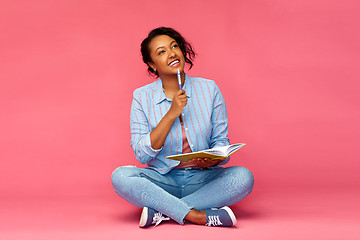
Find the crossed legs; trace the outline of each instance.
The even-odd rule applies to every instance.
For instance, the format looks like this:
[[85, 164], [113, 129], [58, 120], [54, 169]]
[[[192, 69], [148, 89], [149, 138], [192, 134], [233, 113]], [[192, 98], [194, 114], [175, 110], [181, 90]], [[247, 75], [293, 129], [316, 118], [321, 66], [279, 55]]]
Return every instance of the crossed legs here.
[[145, 168], [139, 168], [132, 166], [124, 166], [116, 169], [112, 175], [112, 182], [116, 193], [121, 197], [136, 206], [141, 207], [150, 207], [168, 216], [182, 225], [184, 219], [197, 224], [202, 224], [206, 223], [206, 214], [203, 210], [216, 207], [229, 206], [239, 201], [248, 195], [252, 191], [253, 185], [253, 175], [249, 170], [243, 167], [236, 167], [205, 169], [175, 169], [163, 175], [154, 170]]

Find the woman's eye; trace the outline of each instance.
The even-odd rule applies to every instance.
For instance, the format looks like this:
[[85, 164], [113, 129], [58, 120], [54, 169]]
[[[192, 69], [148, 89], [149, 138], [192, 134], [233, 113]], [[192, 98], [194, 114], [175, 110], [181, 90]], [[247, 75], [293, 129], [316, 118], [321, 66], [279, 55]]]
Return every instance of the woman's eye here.
[[178, 47], [178, 45], [176, 43], [175, 46], [174, 44], [172, 48]]
[[159, 55], [164, 53], [166, 51], [163, 50], [158, 52]]

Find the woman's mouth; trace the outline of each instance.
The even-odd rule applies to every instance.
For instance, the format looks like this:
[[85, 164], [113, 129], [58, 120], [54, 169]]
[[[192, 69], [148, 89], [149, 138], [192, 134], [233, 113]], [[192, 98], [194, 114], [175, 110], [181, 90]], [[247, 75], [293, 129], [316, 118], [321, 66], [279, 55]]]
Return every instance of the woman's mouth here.
[[173, 67], [174, 66], [178, 66], [180, 62], [181, 61], [177, 59], [175, 60], [171, 62], [170, 62], [169, 66]]

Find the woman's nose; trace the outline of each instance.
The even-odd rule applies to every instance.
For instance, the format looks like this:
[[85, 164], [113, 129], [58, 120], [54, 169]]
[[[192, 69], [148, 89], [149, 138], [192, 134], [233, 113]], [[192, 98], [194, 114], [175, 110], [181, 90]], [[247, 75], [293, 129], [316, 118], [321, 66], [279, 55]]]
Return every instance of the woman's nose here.
[[176, 53], [172, 50], [171, 49], [169, 56], [170, 57], [175, 57], [176, 55]]

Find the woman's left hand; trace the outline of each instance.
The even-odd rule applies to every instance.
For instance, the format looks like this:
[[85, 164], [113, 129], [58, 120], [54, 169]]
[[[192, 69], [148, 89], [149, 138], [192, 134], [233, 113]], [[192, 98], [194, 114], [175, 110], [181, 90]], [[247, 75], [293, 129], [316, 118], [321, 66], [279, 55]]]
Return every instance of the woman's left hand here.
[[190, 160], [189, 163], [193, 163], [202, 168], [207, 168], [212, 167], [217, 165], [225, 159], [212, 160], [208, 158], [194, 158]]

